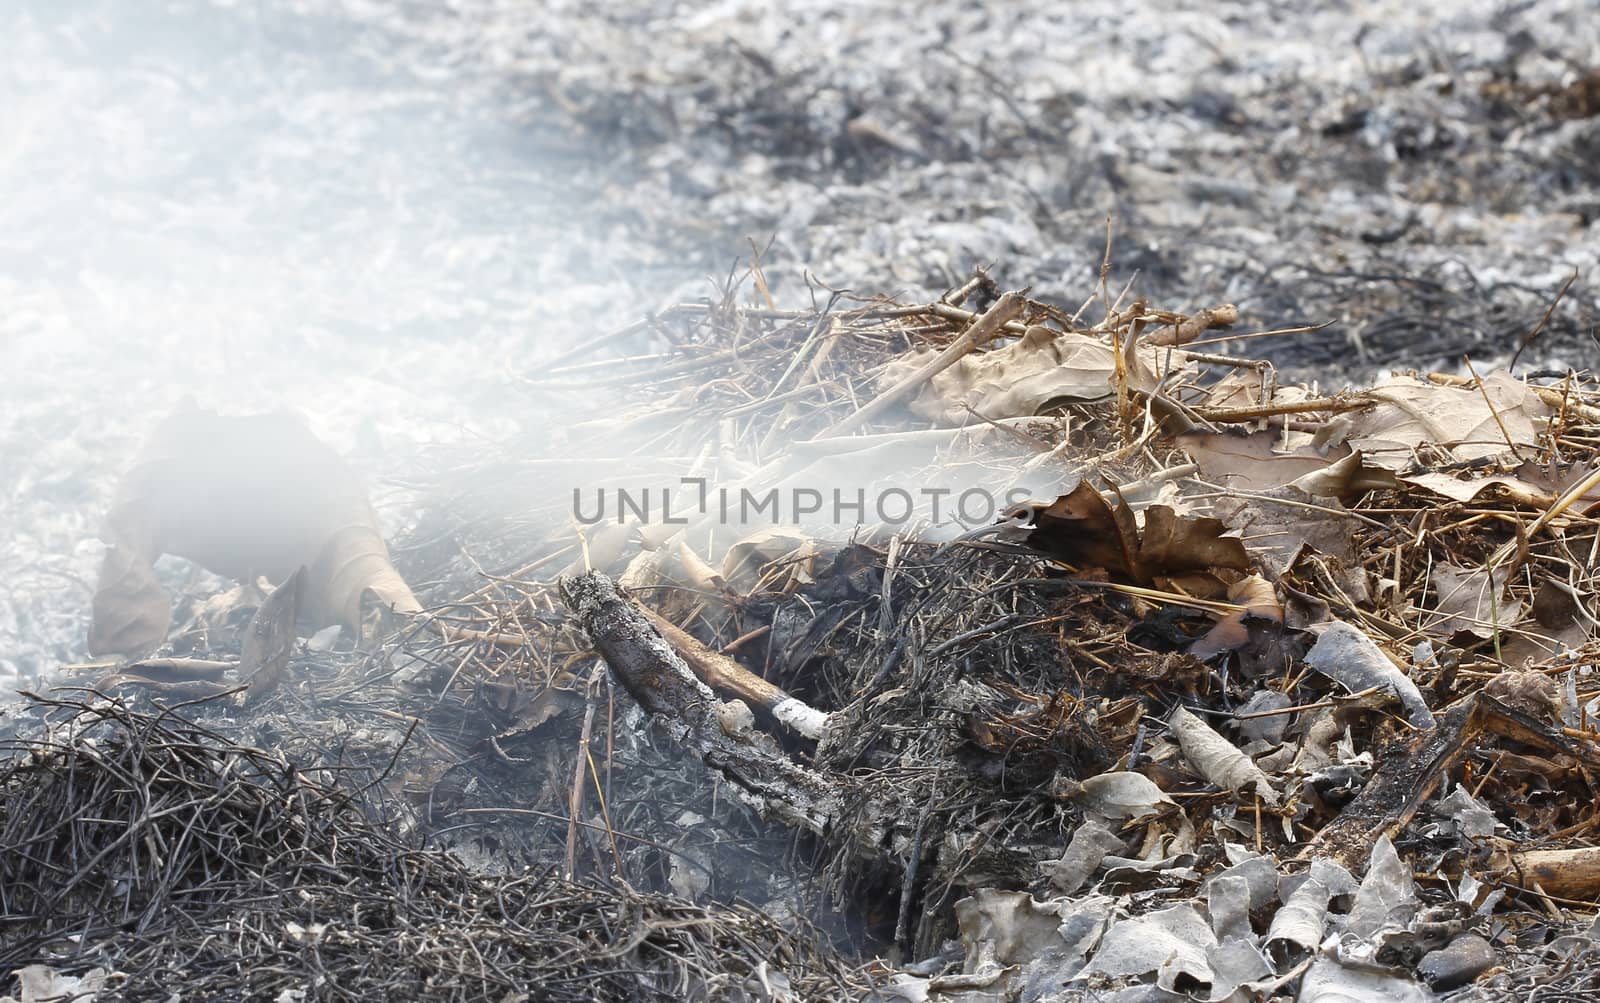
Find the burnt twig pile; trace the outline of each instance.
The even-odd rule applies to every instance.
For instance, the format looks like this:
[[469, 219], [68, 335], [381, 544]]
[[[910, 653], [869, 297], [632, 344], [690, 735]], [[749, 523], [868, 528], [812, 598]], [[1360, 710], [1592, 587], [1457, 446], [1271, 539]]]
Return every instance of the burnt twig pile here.
[[789, 992], [844, 992], [809, 945], [751, 910], [725, 906], [709, 909], [620, 887], [604, 892], [571, 884], [546, 871], [495, 876], [474, 871], [450, 853], [398, 839], [357, 804], [360, 792], [297, 769], [281, 756], [238, 744], [170, 713], [149, 714], [116, 702], [46, 702], [51, 733], [36, 743], [7, 742], [0, 778], [0, 968], [59, 960], [64, 966], [98, 962], [109, 972], [105, 986], [120, 999], [275, 999], [412, 999], [679, 1000], [687, 998], [766, 999]]

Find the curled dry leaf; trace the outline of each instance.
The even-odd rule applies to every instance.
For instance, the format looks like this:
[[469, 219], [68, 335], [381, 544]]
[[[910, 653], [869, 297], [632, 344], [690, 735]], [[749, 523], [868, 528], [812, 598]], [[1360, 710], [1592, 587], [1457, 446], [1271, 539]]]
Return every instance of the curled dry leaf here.
[[1231, 431], [1214, 432], [1194, 431], [1175, 437], [1198, 467], [1203, 479], [1221, 486], [1254, 492], [1269, 491], [1291, 483], [1308, 494], [1323, 497], [1348, 497], [1372, 490], [1396, 487], [1395, 475], [1374, 464], [1358, 451], [1342, 445], [1325, 451], [1312, 443], [1311, 437], [1298, 433], [1290, 437], [1291, 448], [1283, 448], [1283, 435], [1274, 431], [1260, 431], [1243, 434]]
[[1563, 700], [1560, 688], [1555, 680], [1539, 671], [1510, 670], [1498, 674], [1486, 683], [1483, 691], [1507, 706], [1534, 719], [1559, 727], [1564, 723], [1562, 719]]
[[416, 612], [421, 606], [391, 563], [375, 515], [356, 476], [300, 419], [286, 412], [232, 417], [190, 408], [173, 414], [157, 427], [121, 483], [103, 533], [108, 544], [95, 597], [89, 642], [92, 653], [138, 653], [160, 644], [170, 623], [170, 600], [155, 578], [152, 565], [162, 553], [184, 557], [215, 573], [244, 582], [260, 576], [282, 583], [302, 566], [309, 567], [300, 612], [319, 627], [335, 622], [359, 629], [364, 597], [402, 612]]
[[1291, 482], [1291, 486], [1313, 496], [1330, 499], [1347, 498], [1375, 490], [1389, 490], [1398, 487], [1398, 481], [1393, 472], [1366, 463], [1362, 452], [1358, 449], [1320, 469], [1303, 475]]
[[1199, 775], [1214, 785], [1241, 795], [1252, 790], [1267, 806], [1276, 807], [1281, 803], [1281, 798], [1264, 771], [1247, 756], [1198, 717], [1179, 705], [1166, 720], [1186, 759]]
[[1126, 771], [1111, 771], [1090, 777], [1080, 782], [1059, 776], [1052, 787], [1053, 794], [1073, 801], [1086, 811], [1111, 820], [1136, 819], [1151, 814], [1163, 805], [1172, 804], [1172, 799], [1144, 774]]
[[1420, 902], [1410, 866], [1400, 858], [1389, 835], [1385, 833], [1376, 839], [1367, 862], [1367, 868], [1345, 921], [1344, 935], [1370, 942], [1383, 932], [1406, 929], [1419, 907]]
[[295, 640], [297, 615], [302, 599], [307, 571], [303, 566], [272, 593], [257, 609], [242, 637], [239, 676], [248, 683], [246, 702], [259, 701], [276, 689], [286, 668]]
[[1061, 858], [1052, 867], [1050, 881], [1060, 890], [1069, 894], [1077, 891], [1099, 867], [1107, 855], [1125, 851], [1123, 841], [1101, 820], [1091, 817], [1076, 828]]
[[153, 650], [166, 636], [172, 620], [171, 601], [155, 574], [148, 543], [126, 530], [106, 532], [108, 547], [103, 558], [97, 588], [92, 601], [92, 615], [87, 648], [95, 656], [111, 653], [135, 655]]
[[728, 587], [722, 575], [709, 565], [687, 541], [679, 539], [677, 550], [680, 564], [690, 585], [695, 591], [707, 595], [724, 594]]
[[1341, 458], [1347, 453], [1342, 449], [1334, 456], [1325, 455], [1305, 441], [1289, 450], [1280, 449], [1282, 437], [1273, 431], [1244, 434], [1225, 429], [1219, 432], [1194, 431], [1177, 436], [1176, 440], [1196, 464], [1203, 479], [1221, 486], [1256, 491], [1278, 487], [1325, 468], [1332, 459]]
[[1317, 642], [1305, 656], [1305, 664], [1339, 683], [1352, 693], [1375, 689], [1387, 694], [1402, 705], [1410, 722], [1420, 728], [1434, 728], [1433, 717], [1418, 687], [1383, 652], [1367, 635], [1350, 624], [1337, 620], [1323, 628]]
[[[1262, 404], [1263, 380], [1260, 373], [1252, 369], [1231, 369], [1207, 388], [1203, 402], [1207, 408], [1230, 408], [1258, 406]], [[1293, 403], [1308, 399], [1311, 395], [1307, 388], [1295, 386], [1283, 386], [1275, 388], [1269, 402], [1278, 404]]]
[[1594, 483], [1592, 477], [1600, 467], [1600, 459], [1593, 459], [1586, 462], [1574, 463], [1537, 463], [1530, 461], [1520, 464], [1515, 472], [1518, 478], [1553, 499], [1578, 491], [1583, 484], [1589, 485], [1572, 502], [1569, 513], [1575, 515], [1595, 516], [1600, 513], [1600, 483]]
[[[1214, 985], [1223, 981], [1213, 969], [1209, 955], [1216, 955], [1217, 941], [1197, 904], [1188, 902], [1118, 921], [1107, 930], [1083, 975], [1103, 976], [1107, 979], [1153, 980], [1171, 998], [1177, 997], [1178, 986], [1197, 987], [1199, 998], [1211, 999]], [[1216, 999], [1225, 999], [1232, 994], [1231, 989], [1216, 994]]]
[[1195, 643], [1190, 650], [1195, 657], [1205, 659], [1229, 651], [1237, 650], [1250, 640], [1250, 631], [1246, 624], [1247, 619], [1263, 620], [1281, 626], [1284, 618], [1284, 612], [1271, 583], [1258, 575], [1251, 575], [1230, 586], [1227, 599], [1243, 608], [1223, 618]]
[[773, 591], [782, 591], [789, 587], [813, 583], [814, 566], [818, 552], [816, 545], [809, 536], [798, 531], [774, 527], [754, 532], [740, 539], [729, 547], [724, 557], [721, 578], [737, 593], [746, 595], [760, 588]]
[[1332, 498], [1316, 502], [1297, 488], [1285, 486], [1248, 497], [1222, 497], [1213, 501], [1213, 509], [1226, 525], [1240, 534], [1249, 552], [1274, 574], [1280, 575], [1293, 567], [1308, 548], [1351, 565], [1358, 564], [1353, 543], [1353, 533], [1360, 527], [1356, 519], [1341, 514], [1343, 509]]
[[1356, 882], [1347, 870], [1332, 860], [1320, 859], [1312, 862], [1309, 874], [1274, 915], [1268, 930], [1265, 946], [1268, 954], [1283, 970], [1308, 958], [1324, 940], [1329, 902], [1334, 895], [1348, 895], [1356, 888]]
[[1369, 597], [1367, 580], [1355, 542], [1355, 534], [1361, 524], [1334, 498], [1313, 498], [1297, 487], [1288, 485], [1245, 497], [1221, 497], [1213, 502], [1213, 512], [1241, 537], [1255, 562], [1275, 577], [1285, 574], [1310, 550], [1320, 554], [1347, 594], [1360, 603]]
[[1462, 479], [1442, 471], [1427, 471], [1423, 473], [1399, 477], [1405, 483], [1421, 487], [1455, 501], [1464, 503], [1476, 500], [1479, 495], [1492, 491], [1531, 507], [1548, 508], [1554, 501], [1553, 496], [1542, 493], [1537, 487], [1519, 478], [1508, 476], [1493, 476]]
[[1580, 649], [1594, 638], [1600, 625], [1586, 607], [1592, 601], [1572, 586], [1554, 579], [1548, 579], [1540, 584], [1530, 607], [1532, 620], [1521, 625], [1515, 634], [1502, 640], [1501, 660], [1510, 665], [1520, 665], [1529, 660], [1540, 663], [1563, 651]]

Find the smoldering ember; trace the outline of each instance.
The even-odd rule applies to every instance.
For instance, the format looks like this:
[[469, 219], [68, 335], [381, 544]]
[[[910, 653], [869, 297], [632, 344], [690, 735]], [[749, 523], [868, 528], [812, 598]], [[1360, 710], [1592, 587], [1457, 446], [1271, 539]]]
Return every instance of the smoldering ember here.
[[1600, 166], [1600, 17], [1579, 1], [1156, 4], [553, 3], [334, 0], [20, 0], [1, 9], [0, 460], [0, 1000], [925, 1001], [939, 1003], [1600, 999]]

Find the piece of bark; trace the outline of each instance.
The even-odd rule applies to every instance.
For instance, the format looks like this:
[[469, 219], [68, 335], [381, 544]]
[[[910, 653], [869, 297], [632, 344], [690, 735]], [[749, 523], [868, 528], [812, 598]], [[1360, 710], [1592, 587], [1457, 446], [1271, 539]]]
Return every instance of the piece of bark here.
[[769, 740], [763, 745], [759, 733], [723, 728], [719, 701], [654, 627], [642, 611], [622, 596], [609, 578], [597, 571], [560, 579], [562, 600], [589, 637], [617, 680], [674, 742], [729, 780], [738, 795], [764, 815], [821, 834], [836, 814], [841, 798], [834, 784], [822, 775], [794, 764]]
[[713, 688], [730, 694], [751, 705], [763, 708], [778, 722], [801, 736], [819, 741], [828, 723], [828, 714], [804, 703], [769, 681], [753, 674], [733, 658], [713, 650], [688, 633], [651, 610], [642, 609], [643, 614], [684, 659], [698, 678]]

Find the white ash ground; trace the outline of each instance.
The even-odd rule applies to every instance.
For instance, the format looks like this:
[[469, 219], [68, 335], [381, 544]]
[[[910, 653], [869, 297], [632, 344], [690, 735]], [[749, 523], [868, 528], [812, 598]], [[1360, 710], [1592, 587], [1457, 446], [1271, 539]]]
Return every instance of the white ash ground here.
[[[1543, 106], [1495, 97], [1512, 72], [1529, 85], [1573, 81], [1600, 50], [1600, 25], [1580, 3], [1456, 4], [1447, 15], [1390, 1], [1287, 11], [1279, 5], [938, 4], [908, 16], [889, 3], [768, 5], [737, 1], [609, 17], [580, 4], [558, 5], [520, 46], [495, 45], [483, 58], [533, 79], [619, 136], [646, 173], [626, 194], [633, 205], [699, 205], [689, 221], [730, 234], [773, 235], [772, 265], [793, 292], [801, 266], [832, 283], [925, 297], [961, 281], [974, 261], [998, 263], [1007, 279], [1071, 301], [1092, 284], [1102, 257], [1104, 217], [1117, 216], [1116, 278], [1140, 271], [1138, 291], [1176, 309], [1232, 300], [1244, 306], [1246, 326], [1331, 319], [1342, 323], [1290, 358], [1312, 366], [1435, 364], [1470, 346], [1478, 356], [1509, 355], [1508, 334], [1526, 332], [1573, 268], [1587, 267], [1600, 248], [1593, 120], [1556, 121]], [[1439, 344], [1425, 349], [1426, 318], [1396, 325], [1393, 301], [1411, 292], [1387, 274], [1435, 281], [1445, 312]], [[1581, 277], [1566, 308], [1569, 335], [1587, 335], [1596, 317], [1593, 277]], [[1591, 339], [1570, 337], [1560, 360], [1580, 365], [1600, 355]]]
[[[419, 449], [524, 432], [545, 420], [510, 373], [679, 295], [769, 237], [768, 277], [786, 304], [807, 302], [802, 272], [863, 291], [934, 296], [981, 262], [1041, 295], [1076, 303], [1098, 276], [1107, 214], [1116, 216], [1114, 285], [1139, 272], [1137, 291], [1174, 310], [1237, 301], [1246, 329], [1334, 319], [1334, 329], [1290, 343], [1242, 343], [1333, 384], [1395, 364], [1454, 367], [1465, 349], [1486, 366], [1507, 355], [1573, 270], [1600, 260], [1600, 127], [1485, 91], [1515, 75], [1533, 85], [1570, 81], [1600, 52], [1600, 21], [1578, 0], [1509, 5], [1474, 0], [1441, 14], [1391, 0], [1345, 6], [1046, 4], [869, 3], [592, 5], [464, 0], [441, 7], [346, 0], [173, 0], [158, 7], [28, 0], [0, 14], [11, 57], [0, 68], [0, 173], [9, 197], [0, 208], [0, 464], [8, 473], [0, 493], [0, 681], [30, 681], [56, 664], [81, 658], [101, 515], [117, 476], [149, 423], [186, 396], [231, 410], [293, 406], [370, 475], [403, 477]], [[1596, 277], [1582, 273], [1551, 322], [1541, 362], [1595, 365]], [[385, 510], [392, 525], [410, 522], [413, 503], [401, 494]]]

